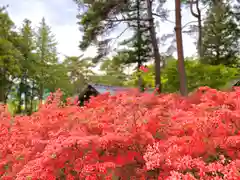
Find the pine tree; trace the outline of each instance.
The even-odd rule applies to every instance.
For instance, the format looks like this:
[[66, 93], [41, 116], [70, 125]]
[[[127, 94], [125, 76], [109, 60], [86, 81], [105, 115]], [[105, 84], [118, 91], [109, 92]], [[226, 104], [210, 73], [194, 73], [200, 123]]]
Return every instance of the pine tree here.
[[178, 71], [180, 79], [180, 91], [181, 95], [186, 96], [188, 95], [187, 82], [186, 72], [185, 68], [184, 57], [183, 51], [182, 36], [182, 28], [181, 11], [181, 0], [175, 0], [175, 19], [176, 27], [175, 25], [176, 37], [177, 48], [178, 62]]
[[[29, 111], [30, 112], [31, 112], [33, 99], [31, 83], [34, 87], [33, 83], [34, 81], [34, 77], [36, 70], [35, 68], [37, 68], [34, 53], [35, 47], [34, 32], [32, 27], [31, 26], [31, 21], [27, 19], [25, 19], [22, 27], [19, 34], [19, 45], [18, 47], [23, 56], [23, 58], [20, 62], [21, 75], [19, 79], [18, 96], [19, 102], [18, 109], [18, 113], [22, 112], [21, 111], [21, 107], [23, 104], [22, 96], [24, 93], [24, 100], [25, 112]], [[29, 108], [28, 106], [28, 102], [30, 102], [31, 106]]]
[[85, 58], [74, 56], [69, 56], [71, 57], [66, 57], [63, 63], [63, 64], [67, 71], [68, 76], [70, 80], [71, 85], [73, 86], [74, 92], [74, 93], [78, 93], [81, 89], [82, 88], [88, 83], [89, 79], [95, 73], [91, 70], [93, 66], [93, 65], [89, 58]]
[[57, 65], [58, 61], [57, 54], [56, 46], [57, 44], [49, 26], [46, 23], [44, 18], [43, 18], [37, 31], [36, 36], [37, 40], [36, 38], [37, 53], [39, 58], [39, 63], [38, 61], [39, 66], [38, 70], [39, 70], [38, 74], [39, 86], [39, 98], [41, 102], [43, 99], [43, 95], [44, 89], [48, 82], [50, 81], [54, 81], [52, 73], [55, 65]]
[[207, 63], [213, 65], [223, 64], [229, 66], [234, 66], [238, 63], [237, 57], [239, 54], [239, 43], [240, 31], [239, 27], [236, 23], [232, 9], [229, 2], [217, 1], [213, 1], [210, 5], [210, 7], [207, 13], [207, 18], [204, 24], [203, 31], [203, 47], [204, 57], [201, 62]]
[[125, 81], [127, 80], [127, 76], [124, 71], [126, 70], [126, 65], [123, 63], [121, 62], [125, 59], [126, 55], [122, 53], [118, 53], [117, 55], [111, 58], [108, 58], [104, 60], [100, 67], [100, 69], [103, 73], [103, 75], [99, 76], [99, 79], [102, 84], [110, 85], [115, 86], [123, 86]]
[[[97, 44], [99, 48], [99, 55], [95, 58], [98, 60], [107, 55], [110, 48], [108, 45], [112, 38], [107, 38], [99, 41], [98, 37], [104, 35], [108, 33], [113, 29], [117, 27], [121, 22], [127, 24], [128, 27], [132, 28], [131, 23], [139, 22], [146, 22], [149, 32], [151, 36], [150, 37], [153, 49], [153, 55], [155, 59], [156, 74], [155, 79], [156, 86], [160, 86], [160, 57], [156, 35], [155, 31], [155, 27], [153, 15], [152, 11], [153, 11], [152, 5], [154, 0], [149, 0], [145, 1], [141, 0], [129, 0], [121, 1], [123, 0], [103, 1], [84, 1], [84, 3], [79, 0], [75, 0], [79, 6], [86, 5], [88, 8], [87, 12], [85, 12], [77, 18], [81, 19], [80, 24], [84, 34], [81, 42], [80, 47], [83, 51], [87, 48], [92, 44]], [[140, 3], [137, 2], [144, 2], [146, 6], [145, 9], [145, 17], [140, 17], [135, 15], [139, 8], [136, 8], [136, 5]], [[135, 11], [135, 14], [130, 14]], [[140, 65], [140, 59], [139, 62]]]
[[2, 102], [6, 103], [8, 95], [9, 95], [11, 89], [12, 89], [14, 82], [15, 79], [19, 76], [20, 72], [19, 62], [22, 57], [21, 53], [20, 52], [17, 48], [15, 43], [18, 38], [17, 34], [14, 30], [14, 23], [10, 18], [6, 10], [6, 7], [0, 7], [0, 60], [0, 102]]
[[[141, 21], [141, 19], [147, 19], [147, 5], [145, 0], [136, 0], [129, 11], [127, 14], [129, 19], [130, 18], [136, 18], [136, 20], [134, 21], [128, 22], [128, 25], [134, 32], [132, 37], [128, 39], [119, 44], [125, 46], [124, 50], [120, 50], [120, 54], [122, 53], [126, 54], [125, 59], [122, 59], [124, 64], [137, 64], [136, 68], [137, 72], [143, 64], [152, 60], [153, 55], [153, 51], [150, 33], [149, 29], [149, 25], [148, 21]], [[142, 78], [141, 77], [139, 71], [138, 73], [139, 77], [138, 78], [138, 84], [141, 89], [144, 89], [144, 83]]]

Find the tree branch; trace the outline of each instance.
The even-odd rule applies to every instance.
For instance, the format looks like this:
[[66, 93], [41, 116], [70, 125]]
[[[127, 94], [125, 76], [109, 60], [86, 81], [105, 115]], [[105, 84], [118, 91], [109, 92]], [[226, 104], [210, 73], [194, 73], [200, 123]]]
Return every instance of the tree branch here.
[[116, 37], [113, 39], [117, 39], [121, 37], [129, 28], [128, 26], [127, 28], [126, 28]]
[[[182, 26], [182, 29], [189, 25], [189, 24], [193, 23], [197, 23], [199, 21], [191, 21]], [[204, 19], [206, 18], [202, 19], [204, 21], [207, 19]]]
[[190, 24], [199, 22], [197, 21], [192, 21], [190, 22], [189, 22], [182, 26], [182, 29], [189, 25]]
[[128, 27], [124, 29], [117, 37], [113, 38], [114, 40], [112, 44], [112, 46], [115, 45], [115, 44], [117, 40], [118, 39], [131, 27]]
[[[108, 19], [105, 21], [112, 22], [118, 22], [131, 21], [138, 20], [138, 18], [126, 18], [122, 19]], [[151, 20], [147, 18], [145, 19], [140, 19], [140, 21], [147, 21]]]
[[160, 14], [152, 13], [153, 16], [156, 16], [165, 20], [171, 23], [175, 24], [176, 23], [172, 21], [167, 19], [166, 17], [162, 17]]
[[190, 10], [192, 15], [196, 18], [200, 17], [199, 16], [199, 14], [195, 13], [193, 10], [193, 4], [197, 4], [198, 2], [198, 0], [195, 1], [195, 2], [192, 0], [190, 0]]

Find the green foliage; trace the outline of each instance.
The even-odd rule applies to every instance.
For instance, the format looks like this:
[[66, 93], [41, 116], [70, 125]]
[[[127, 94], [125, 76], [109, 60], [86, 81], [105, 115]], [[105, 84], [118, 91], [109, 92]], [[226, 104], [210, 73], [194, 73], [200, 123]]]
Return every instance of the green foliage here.
[[236, 21], [231, 5], [230, 1], [225, 3], [221, 2], [217, 3], [210, 3], [209, 9], [207, 13], [207, 17], [204, 23], [203, 32], [203, 40], [204, 58], [201, 60], [205, 63], [216, 65], [223, 64], [229, 66], [233, 66], [239, 63], [238, 58], [239, 52], [239, 46], [240, 28]]
[[89, 81], [89, 77], [93, 76], [94, 74], [95, 73], [91, 70], [94, 66], [90, 59], [88, 58], [84, 58], [73, 56], [69, 56], [71, 57], [66, 57], [63, 63], [63, 65], [70, 80], [70, 83], [72, 94], [74, 94], [80, 91], [85, 85]]
[[127, 54], [128, 54], [128, 57], [126, 57], [124, 62], [123, 63], [129, 64], [138, 63], [138, 65], [145, 63], [143, 62], [148, 62], [151, 58], [153, 54], [152, 49], [151, 38], [149, 30], [149, 23], [148, 21], [144, 21], [142, 20], [146, 14], [147, 13], [146, 8], [146, 1], [140, 1], [142, 0], [138, 1], [138, 3], [134, 0], [131, 8], [129, 8], [129, 12], [127, 13], [127, 17], [130, 19], [135, 19], [137, 20], [129, 21], [128, 25], [133, 31], [133, 36], [128, 39], [125, 39], [122, 43], [121, 41], [120, 45], [125, 47], [124, 50], [120, 50], [120, 52]]
[[9, 88], [10, 90], [13, 83], [13, 79], [17, 76], [18, 76], [20, 72], [20, 67], [19, 69], [18, 63], [22, 56], [18, 49], [17, 49], [15, 45], [15, 41], [17, 38], [16, 34], [14, 31], [14, 24], [13, 22], [8, 15], [5, 8], [0, 8], [0, 25], [1, 23], [0, 30], [0, 102], [6, 102], [7, 97], [9, 93]]
[[[214, 66], [202, 64], [196, 61], [186, 61], [185, 64], [188, 82], [188, 87], [189, 91], [192, 91], [201, 86], [210, 86], [208, 87], [219, 89], [223, 87], [230, 81], [238, 77], [239, 73], [237, 69], [235, 68], [228, 68], [223, 65]], [[177, 61], [172, 61], [163, 71], [163, 76], [167, 79], [167, 83], [164, 84], [164, 90], [168, 92], [173, 92], [178, 90], [179, 84], [179, 79], [177, 69]]]
[[[188, 81], [188, 87], [189, 91], [192, 91], [201, 86], [210, 86], [208, 87], [219, 89], [226, 88], [228, 84], [237, 78], [239, 78], [240, 74], [239, 70], [236, 68], [229, 68], [222, 65], [213, 66], [211, 65], [202, 64], [195, 60], [187, 60], [186, 62], [185, 60], [185, 65]], [[163, 92], [178, 92], [179, 88], [179, 76], [177, 68], [177, 61], [175, 60], [170, 60], [172, 61], [168, 61], [168, 63], [164, 69], [163, 68], [162, 72]], [[154, 87], [154, 70], [153, 66], [149, 66], [149, 72], [145, 73], [142, 73], [143, 78], [145, 83], [148, 87]]]
[[64, 94], [64, 96], [68, 96], [68, 97], [73, 95], [74, 93], [74, 87], [70, 80], [69, 76], [68, 75], [68, 70], [64, 65], [59, 63], [53, 66], [52, 65], [52, 70], [48, 72], [49, 77], [51, 77], [51, 79], [49, 82], [48, 80], [44, 87], [50, 90], [50, 92], [54, 92], [58, 89], [61, 89]]
[[[134, 35], [130, 39], [124, 40], [121, 45], [129, 46], [123, 51], [131, 54], [130, 57], [126, 63], [134, 63], [138, 60], [137, 56], [141, 56], [141, 61], [143, 62], [149, 60], [149, 56], [152, 56], [152, 53], [149, 54], [152, 50], [149, 34], [149, 22], [146, 18], [146, 1], [139, 0], [139, 6], [137, 6], [136, 0], [128, 0], [98, 1], [87, 1], [75, 0], [79, 7], [86, 6], [88, 10], [78, 15], [78, 19], [80, 20], [79, 24], [83, 33], [83, 37], [80, 43], [80, 50], [86, 50], [89, 46], [93, 44], [98, 46], [98, 55], [96, 58], [97, 60], [107, 55], [110, 49], [109, 44], [112, 40], [116, 41], [116, 38], [110, 36], [109, 33], [113, 31], [118, 27], [122, 26], [127, 28], [123, 32], [119, 33], [118, 39], [126, 30], [130, 29], [134, 31]], [[158, 7], [164, 3], [156, 3], [156, 8], [159, 12], [161, 8]], [[141, 34], [140, 40], [138, 37], [139, 32]], [[140, 28], [138, 30], [138, 23], [140, 24]], [[164, 15], [167, 13], [158, 12]], [[140, 13], [140, 16], [138, 16], [138, 9]], [[141, 45], [140, 49], [139, 46]]]
[[[149, 66], [149, 72], [146, 73], [138, 72], [139, 67], [131, 76], [126, 72], [127, 68], [134, 69], [137, 62], [138, 66], [153, 59], [153, 49], [149, 29], [149, 21], [145, 19], [147, 17], [146, 8], [146, 1], [140, 0], [140, 4], [139, 8], [135, 0], [120, 0], [104, 1], [82, 0], [75, 0], [79, 6], [83, 6], [87, 7], [87, 11], [78, 16], [79, 24], [83, 31], [83, 36], [80, 47], [83, 51], [93, 44], [98, 46], [99, 54], [97, 60], [102, 59], [100, 67], [101, 73], [94, 73], [92, 69], [97, 63], [92, 63], [92, 59], [72, 56], [66, 57], [63, 63], [58, 62], [58, 54], [56, 48], [56, 41], [51, 29], [46, 23], [44, 17], [37, 29], [33, 29], [29, 20], [25, 19], [19, 32], [14, 30], [14, 23], [9, 16], [5, 8], [0, 8], [0, 101], [7, 101], [7, 98], [13, 113], [20, 111], [34, 111], [35, 103], [42, 99], [44, 89], [48, 89], [52, 92], [60, 88], [64, 94], [65, 97], [74, 95], [79, 92], [84, 85], [89, 82], [118, 86], [139, 86], [142, 75], [143, 84], [147, 87], [154, 87], [155, 72], [153, 64]], [[237, 10], [233, 9], [228, 2], [220, 6], [213, 1], [201, 0], [200, 3], [206, 5], [208, 9], [207, 15], [207, 19], [202, 19], [204, 26], [203, 33], [204, 56], [200, 62], [190, 59], [186, 59], [186, 68], [188, 80], [188, 88], [191, 91], [200, 86], [208, 86], [219, 89], [228, 86], [231, 81], [238, 77], [239, 73], [236, 68], [227, 68], [224, 66], [237, 66], [239, 62], [239, 38], [240, 32], [236, 14]], [[179, 89], [179, 77], [177, 69], [177, 63], [175, 59], [168, 59], [165, 66], [162, 70], [161, 80], [163, 84], [163, 92], [177, 92]], [[108, 44], [115, 38], [109, 35], [111, 31], [116, 29], [120, 25], [125, 26], [133, 31], [133, 36], [119, 44], [117, 51], [117, 55], [109, 58], [105, 58], [111, 48]], [[162, 6], [166, 1], [154, 2], [155, 15], [166, 20], [167, 14]], [[188, 6], [190, 1], [182, 0], [182, 3]], [[175, 49], [171, 47], [167, 51], [171, 54]], [[136, 13], [140, 10], [140, 16]], [[168, 37], [175, 37], [174, 34]]]
[[[116, 15], [119, 15], [119, 13], [124, 11], [128, 6], [128, 0], [124, 1], [120, 0], [106, 1], [87, 1], [75, 0], [76, 4], [80, 6], [84, 6], [84, 5], [88, 7], [88, 10], [82, 14], [77, 15], [79, 20], [80, 20], [79, 25], [80, 25], [82, 29], [84, 34], [81, 42], [79, 47], [83, 50], [87, 49], [92, 43], [98, 44], [98, 42], [101, 47], [99, 47], [100, 53], [101, 55], [101, 51], [106, 51], [106, 46], [104, 49], [104, 47], [108, 41], [100, 41], [97, 40], [97, 36], [102, 35], [118, 25], [120, 21], [116, 19]], [[103, 45], [102, 47], [101, 45], [102, 43]]]
[[122, 59], [120, 58], [124, 58], [120, 55], [121, 56], [117, 56], [119, 55], [115, 56], [111, 59], [105, 59], [100, 68], [104, 73], [101, 79], [103, 84], [107, 84], [115, 86], [123, 86], [123, 85], [126, 80], [127, 76], [124, 72], [124, 71], [126, 67], [123, 63], [122, 65]]
[[56, 44], [55, 38], [51, 31], [51, 29], [46, 23], [44, 18], [43, 18], [37, 30], [36, 35], [36, 48], [38, 59], [38, 63], [37, 61], [38, 66], [37, 71], [37, 75], [39, 90], [39, 98], [42, 99], [43, 93], [44, 88], [48, 88], [49, 84], [50, 86], [58, 81], [58, 77], [56, 76], [52, 76], [54, 72], [58, 72], [54, 69], [58, 68], [58, 61], [56, 48], [57, 42]]
[[120, 53], [115, 56], [111, 58], [106, 59], [102, 62], [100, 66], [101, 74], [95, 75], [90, 77], [91, 82], [96, 83], [109, 85], [116, 86], [124, 86], [124, 84], [128, 77], [125, 71], [126, 71], [127, 67], [124, 62], [127, 57], [128, 56], [125, 56], [128, 54]]
[[0, 8], [0, 86], [0, 101], [6, 103], [8, 102], [12, 113], [30, 113], [36, 109], [35, 105], [39, 98], [42, 99], [43, 91], [46, 88], [53, 92], [60, 88], [61, 88], [65, 95], [70, 97], [74, 92], [74, 88], [68, 75], [69, 69], [65, 65], [58, 62], [56, 47], [56, 42], [50, 28], [46, 23], [44, 17], [36, 31], [31, 26], [31, 21], [25, 19], [22, 26], [18, 32], [14, 30], [14, 23], [10, 18], [5, 8]]

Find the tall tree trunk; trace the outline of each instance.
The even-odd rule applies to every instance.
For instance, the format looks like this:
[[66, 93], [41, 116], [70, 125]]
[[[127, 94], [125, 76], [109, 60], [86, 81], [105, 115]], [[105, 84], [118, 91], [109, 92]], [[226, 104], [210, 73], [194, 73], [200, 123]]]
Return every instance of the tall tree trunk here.
[[42, 105], [43, 101], [43, 94], [44, 88], [43, 87], [43, 83], [41, 82], [40, 86], [40, 90], [39, 95], [40, 105]]
[[40, 80], [40, 88], [39, 97], [40, 103], [39, 101], [40, 105], [42, 105], [43, 101], [44, 87], [44, 83], [43, 82], [45, 78], [44, 79], [44, 74], [43, 70], [44, 66], [44, 60], [45, 54], [43, 46], [43, 45], [42, 43], [41, 54], [41, 65], [42, 65], [41, 69], [42, 67], [41, 72], [41, 76], [42, 76]]
[[202, 59], [204, 55], [203, 48], [203, 44], [202, 40], [203, 36], [202, 30], [202, 26], [201, 22], [202, 24], [201, 17], [199, 17], [198, 20], [199, 33], [198, 36], [198, 48], [199, 58]]
[[27, 80], [27, 76], [25, 73], [24, 82], [24, 97], [25, 95], [24, 100], [24, 111], [26, 115], [28, 111], [28, 98], [29, 100], [28, 93], [28, 89]]
[[30, 101], [28, 92], [25, 92], [25, 102], [24, 100], [25, 104], [24, 107], [25, 105], [25, 110], [24, 110], [26, 114], [29, 114], [30, 110], [29, 107], [30, 109], [29, 104]]
[[18, 96], [17, 94], [19, 102], [18, 105], [17, 109], [17, 113], [21, 113], [22, 111], [21, 106], [22, 108], [23, 101], [21, 95], [22, 97], [23, 90], [23, 86], [24, 86], [23, 82], [23, 78], [21, 78], [21, 81], [19, 85], [18, 94], [17, 92]]
[[4, 95], [4, 104], [7, 104], [8, 96], [10, 93], [13, 85], [12, 81], [11, 83], [9, 83], [6, 91]]
[[1, 85], [0, 88], [0, 102], [4, 103], [5, 95], [5, 89], [3, 85]]
[[2, 103], [6, 104], [7, 102], [7, 98], [10, 91], [12, 85], [8, 85], [11, 83], [6, 79], [5, 75], [6, 73], [6, 64], [4, 64], [4, 67], [0, 69], [1, 70], [0, 75], [1, 76], [0, 83], [0, 103]]
[[30, 105], [30, 113], [31, 115], [33, 111], [33, 107], [34, 93], [35, 83], [33, 79], [31, 91]]
[[8, 99], [8, 96], [10, 92], [12, 85], [9, 84], [8, 86], [4, 83], [6, 82], [2, 82], [4, 81], [3, 79], [0, 83], [2, 83], [2, 85], [0, 87], [0, 103], [6, 104]]
[[[204, 55], [203, 50], [202, 35], [203, 37], [202, 32], [202, 26], [201, 11], [199, 7], [199, 0], [191, 0], [190, 3], [190, 10], [192, 15], [196, 18], [197, 18], [198, 24], [198, 40], [197, 44], [198, 54], [200, 60], [202, 59]], [[193, 7], [194, 4], [196, 4], [196, 7], [197, 13], [194, 12]]]
[[137, 34], [138, 38], [137, 36], [138, 40], [137, 39], [138, 43], [138, 52], [137, 50], [138, 54], [137, 56], [138, 60], [137, 70], [138, 74], [138, 83], [139, 89], [140, 91], [144, 91], [144, 86], [142, 77], [140, 72], [140, 68], [142, 64], [141, 58], [141, 54], [140, 49], [141, 51], [141, 45], [142, 45], [140, 41], [141, 41], [141, 33], [140, 18], [140, 0], [136, 0], [137, 10]]
[[138, 63], [137, 67], [138, 79], [138, 83], [139, 89], [142, 93], [143, 92], [145, 87], [144, 84], [143, 79], [141, 75], [140, 69], [142, 64], [139, 62]]
[[24, 111], [26, 115], [28, 111], [28, 95], [26, 91], [24, 94], [25, 95], [24, 99], [25, 97], [24, 104]]
[[160, 93], [162, 89], [161, 84], [161, 67], [160, 65], [161, 61], [161, 57], [159, 51], [157, 39], [155, 29], [153, 16], [152, 11], [152, 0], [147, 0], [147, 10], [149, 22], [150, 33], [153, 49], [154, 56], [155, 60], [155, 88], [157, 88]]
[[187, 96], [188, 92], [187, 91], [187, 82], [185, 69], [184, 60], [183, 50], [182, 37], [182, 32], [181, 15], [181, 0], [175, 0], [175, 13], [176, 25], [175, 29], [176, 33], [177, 49], [178, 61], [178, 68], [180, 79], [180, 91], [181, 95], [186, 96]]

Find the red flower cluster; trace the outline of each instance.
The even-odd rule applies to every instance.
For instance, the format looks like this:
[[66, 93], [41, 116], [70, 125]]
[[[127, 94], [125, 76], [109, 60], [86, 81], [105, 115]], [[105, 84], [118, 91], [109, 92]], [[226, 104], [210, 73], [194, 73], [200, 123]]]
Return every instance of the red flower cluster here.
[[221, 92], [206, 87], [202, 87], [188, 97], [183, 98], [175, 94], [158, 95], [133, 92], [120, 93], [115, 96], [104, 94], [95, 97], [84, 107], [79, 107], [69, 100], [67, 106], [60, 103], [61, 92], [59, 91], [49, 97], [48, 102], [41, 107], [39, 111], [29, 116], [21, 116], [11, 117], [4, 106], [0, 106], [0, 180], [24, 180], [28, 179], [37, 180], [65, 179], [70, 180], [133, 179], [148, 179], [170, 180], [179, 179], [192, 180], [197, 179], [204, 180], [213, 179], [218, 180], [222, 179], [231, 180], [240, 179], [240, 103], [239, 88], [232, 92]]
[[138, 69], [140, 69], [140, 71], [144, 72], [148, 72], [149, 70], [147, 66], [142, 66]]

